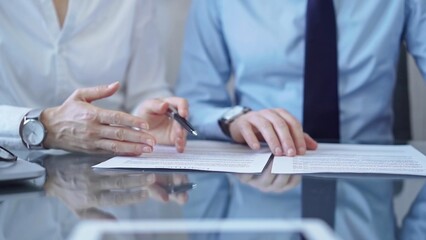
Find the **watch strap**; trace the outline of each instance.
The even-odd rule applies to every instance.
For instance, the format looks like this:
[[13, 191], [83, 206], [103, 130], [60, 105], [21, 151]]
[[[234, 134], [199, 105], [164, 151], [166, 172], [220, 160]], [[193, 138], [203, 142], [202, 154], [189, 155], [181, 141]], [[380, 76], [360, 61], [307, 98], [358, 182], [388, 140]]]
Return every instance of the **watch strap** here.
[[222, 131], [226, 136], [231, 137], [230, 130], [230, 125], [235, 119], [244, 114], [250, 111], [251, 111], [251, 109], [247, 107], [242, 106], [238, 106], [238, 107], [242, 107], [240, 112], [239, 112], [235, 114], [230, 118], [226, 118], [222, 117], [225, 116], [229, 111], [233, 111], [233, 108], [232, 108], [226, 112], [218, 121], [218, 123]]

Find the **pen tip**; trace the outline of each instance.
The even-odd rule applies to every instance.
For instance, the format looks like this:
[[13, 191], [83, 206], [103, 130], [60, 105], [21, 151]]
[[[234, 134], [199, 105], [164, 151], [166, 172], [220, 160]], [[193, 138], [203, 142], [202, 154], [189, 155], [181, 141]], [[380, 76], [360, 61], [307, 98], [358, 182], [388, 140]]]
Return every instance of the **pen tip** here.
[[192, 131], [192, 133], [194, 136], [198, 136], [198, 133], [196, 131]]

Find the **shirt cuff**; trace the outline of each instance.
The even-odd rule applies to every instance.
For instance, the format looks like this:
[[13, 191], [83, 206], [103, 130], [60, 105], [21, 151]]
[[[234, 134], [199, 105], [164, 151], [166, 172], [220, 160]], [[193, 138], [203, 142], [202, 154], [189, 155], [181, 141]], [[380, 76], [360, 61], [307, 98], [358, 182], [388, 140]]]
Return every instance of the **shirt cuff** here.
[[2, 105], [0, 108], [0, 112], [6, 113], [0, 120], [0, 142], [1, 144], [10, 148], [19, 148], [23, 147], [19, 133], [20, 124], [23, 118], [32, 108], [25, 108]]

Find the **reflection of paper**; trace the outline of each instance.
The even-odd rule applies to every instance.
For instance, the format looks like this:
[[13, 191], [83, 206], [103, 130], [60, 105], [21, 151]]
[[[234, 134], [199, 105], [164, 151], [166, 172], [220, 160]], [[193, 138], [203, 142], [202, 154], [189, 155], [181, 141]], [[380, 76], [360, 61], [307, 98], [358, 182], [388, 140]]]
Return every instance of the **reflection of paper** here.
[[184, 169], [227, 172], [250, 173], [260, 173], [266, 164], [270, 156], [270, 151], [266, 149], [259, 151], [254, 151], [247, 147], [242, 145], [223, 142], [211, 141], [188, 141], [184, 153], [177, 153], [175, 147], [171, 146], [155, 146], [153, 153], [143, 155], [139, 157], [115, 157], [109, 160], [94, 166], [96, 168], [141, 168], [150, 169], [154, 168], [163, 169]]
[[407, 145], [359, 145], [337, 144], [319, 144], [317, 151], [308, 151], [306, 155], [293, 157], [275, 157], [273, 164], [272, 173], [283, 173], [287, 174], [300, 173], [382, 173], [393, 174], [416, 175], [421, 175], [426, 176], [426, 157], [421, 153], [411, 146]]

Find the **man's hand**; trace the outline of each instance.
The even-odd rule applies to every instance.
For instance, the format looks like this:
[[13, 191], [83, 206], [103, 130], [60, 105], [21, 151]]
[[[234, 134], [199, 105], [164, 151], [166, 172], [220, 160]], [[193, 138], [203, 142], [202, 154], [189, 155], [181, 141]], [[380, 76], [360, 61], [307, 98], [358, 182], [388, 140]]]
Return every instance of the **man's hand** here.
[[307, 149], [312, 150], [316, 149], [317, 143], [310, 136], [303, 132], [300, 122], [289, 113], [282, 109], [264, 109], [266, 110], [252, 111], [240, 116], [230, 124], [230, 132], [233, 140], [239, 143], [247, 143], [251, 148], [256, 150], [260, 148], [260, 141], [265, 141], [274, 155], [279, 156], [285, 155], [288, 156], [294, 156], [297, 154], [304, 154]]
[[272, 165], [272, 161], [260, 175], [256, 174], [236, 174], [237, 177], [241, 182], [259, 190], [263, 192], [269, 192], [280, 193], [285, 192], [292, 189], [298, 185], [301, 180], [301, 175], [273, 174], [271, 173]]
[[154, 137], [143, 130], [147, 130], [149, 126], [143, 119], [123, 112], [107, 110], [93, 106], [90, 102], [111, 96], [119, 89], [119, 83], [117, 82], [106, 86], [101, 86], [89, 88], [77, 89], [60, 107], [49, 108], [44, 110], [41, 116], [41, 120], [46, 128], [48, 133], [44, 143], [45, 147], [61, 149], [71, 151], [91, 153], [111, 153], [119, 155], [139, 155], [143, 153], [151, 152], [156, 142]]
[[168, 97], [170, 98], [158, 99], [154, 99], [146, 100], [141, 106], [139, 110], [138, 115], [148, 123], [149, 123], [150, 128], [148, 132], [154, 136], [159, 144], [171, 145], [175, 145], [178, 152], [183, 152], [186, 144], [186, 140], [187, 132], [175, 121], [168, 116], [167, 113], [169, 105], [171, 105], [177, 109], [180, 116], [186, 118], [188, 115], [188, 104], [186, 100], [182, 98], [176, 97]]

